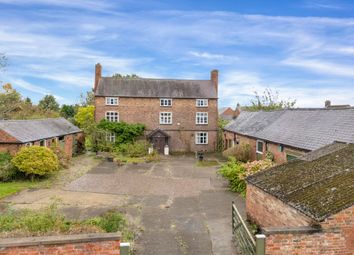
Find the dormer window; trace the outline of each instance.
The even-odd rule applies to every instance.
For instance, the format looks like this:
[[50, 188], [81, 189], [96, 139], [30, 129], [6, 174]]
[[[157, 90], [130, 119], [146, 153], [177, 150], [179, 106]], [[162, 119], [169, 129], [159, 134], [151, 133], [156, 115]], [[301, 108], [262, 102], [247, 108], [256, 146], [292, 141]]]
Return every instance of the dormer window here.
[[208, 99], [196, 99], [196, 106], [199, 107], [207, 107], [208, 105]]
[[106, 105], [118, 105], [119, 102], [118, 97], [106, 97]]
[[165, 99], [167, 98], [163, 98], [161, 99], [160, 100], [160, 106], [165, 107], [171, 107], [172, 105], [172, 99], [167, 99], [169, 98]]

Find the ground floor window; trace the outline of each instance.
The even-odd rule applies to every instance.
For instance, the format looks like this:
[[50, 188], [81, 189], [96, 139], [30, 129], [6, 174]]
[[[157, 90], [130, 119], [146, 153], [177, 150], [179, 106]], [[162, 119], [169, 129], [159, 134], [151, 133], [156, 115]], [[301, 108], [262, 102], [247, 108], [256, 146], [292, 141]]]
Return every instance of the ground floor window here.
[[107, 112], [106, 113], [106, 120], [110, 121], [111, 122], [118, 122], [119, 120], [119, 113], [114, 111], [109, 111]]
[[195, 143], [198, 144], [208, 144], [208, 133], [206, 132], [196, 132], [196, 139]]
[[40, 146], [46, 146], [46, 141], [44, 140], [40, 140]]
[[29, 143], [25, 143], [25, 147], [26, 145], [28, 147], [33, 145], [33, 143], [31, 142], [27, 142]]
[[115, 133], [111, 133], [109, 132], [107, 133], [106, 134], [106, 141], [114, 143], [116, 138]]
[[260, 140], [257, 140], [256, 147], [256, 153], [261, 154], [263, 154], [264, 146], [264, 142]]

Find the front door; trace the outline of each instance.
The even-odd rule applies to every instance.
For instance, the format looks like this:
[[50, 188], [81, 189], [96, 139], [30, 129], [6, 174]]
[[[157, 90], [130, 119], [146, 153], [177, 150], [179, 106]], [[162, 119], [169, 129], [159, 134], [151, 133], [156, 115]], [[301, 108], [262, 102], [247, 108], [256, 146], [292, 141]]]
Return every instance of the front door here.
[[165, 137], [154, 137], [152, 138], [153, 146], [154, 150], [158, 151], [158, 152], [163, 154], [164, 153], [165, 141]]

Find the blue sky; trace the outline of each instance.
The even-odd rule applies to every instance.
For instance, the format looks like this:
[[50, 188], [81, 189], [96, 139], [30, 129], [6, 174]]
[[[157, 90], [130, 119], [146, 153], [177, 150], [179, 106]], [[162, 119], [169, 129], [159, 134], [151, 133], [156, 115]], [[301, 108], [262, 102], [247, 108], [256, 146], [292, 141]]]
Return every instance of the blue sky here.
[[0, 73], [0, 80], [10, 82], [24, 95], [37, 101], [46, 94], [54, 94], [60, 103], [78, 103], [80, 93], [89, 90], [93, 84], [94, 66], [98, 61], [102, 64], [104, 77], [116, 72], [125, 74], [134, 73], [144, 77], [209, 79], [211, 70], [217, 68], [220, 75], [219, 106], [235, 106], [237, 102], [247, 104], [255, 91], [261, 92], [266, 88], [277, 90], [283, 99], [297, 99], [297, 107], [322, 107], [326, 98], [337, 104], [354, 104], [354, 1], [334, 0], [301, 0], [295, 1], [253, 0], [181, 0], [177, 1], [135, 0], [106, 1], [86, 0], [0, 0], [0, 51], [8, 56], [9, 64], [5, 72]]

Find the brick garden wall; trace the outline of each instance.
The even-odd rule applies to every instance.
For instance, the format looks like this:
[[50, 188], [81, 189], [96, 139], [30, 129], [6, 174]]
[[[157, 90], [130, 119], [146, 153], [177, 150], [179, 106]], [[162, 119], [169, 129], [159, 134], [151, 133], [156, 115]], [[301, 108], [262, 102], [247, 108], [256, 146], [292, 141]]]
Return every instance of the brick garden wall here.
[[87, 234], [68, 236], [41, 237], [29, 238], [16, 238], [2, 239], [0, 242], [0, 255], [43, 255], [41, 254], [50, 255], [80, 255], [92, 254], [99, 255], [120, 255], [120, 237], [118, 233], [110, 234], [101, 234]]
[[[208, 107], [196, 107], [196, 99], [172, 99], [172, 107], [160, 107], [160, 98], [131, 98], [119, 97], [119, 105], [115, 106], [107, 106], [105, 103], [105, 97], [95, 97], [95, 120], [99, 121], [105, 118], [105, 111], [115, 111], [119, 112], [119, 120], [129, 123], [142, 123], [146, 125], [147, 133], [158, 128], [165, 131], [171, 136], [170, 141], [170, 151], [188, 151], [203, 150], [214, 151], [216, 146], [217, 120], [218, 116], [217, 99], [208, 99]], [[195, 145], [195, 131], [208, 131], [208, 145]], [[159, 112], [172, 112], [172, 125], [159, 125]], [[208, 112], [208, 125], [196, 125], [196, 112]]]

